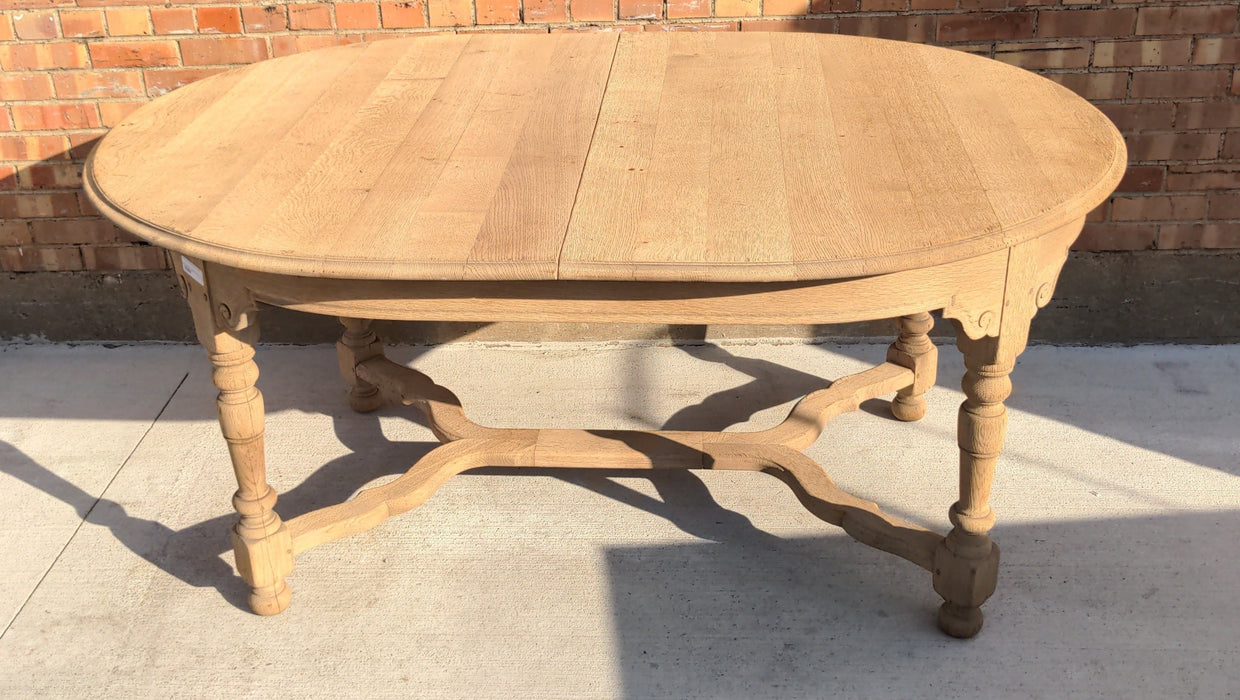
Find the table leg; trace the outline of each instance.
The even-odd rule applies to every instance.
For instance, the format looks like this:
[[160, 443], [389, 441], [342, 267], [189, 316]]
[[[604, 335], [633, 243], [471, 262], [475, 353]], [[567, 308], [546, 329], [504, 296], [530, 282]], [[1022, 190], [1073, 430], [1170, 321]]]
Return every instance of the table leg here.
[[383, 354], [383, 344], [373, 331], [369, 320], [341, 317], [340, 322], [346, 327], [341, 339], [337, 344], [337, 352], [341, 375], [349, 385], [348, 402], [355, 411], [366, 413], [376, 410], [383, 405], [384, 399], [378, 387], [357, 377], [355, 370], [356, 366], [364, 361]]
[[1015, 353], [1007, 349], [1000, 338], [989, 337], [973, 340], [960, 331], [958, 341], [966, 367], [962, 387], [966, 397], [960, 408], [958, 423], [958, 443], [960, 450], [960, 497], [948, 514], [953, 527], [936, 552], [934, 567], [934, 588], [945, 600], [940, 609], [939, 624], [944, 631], [955, 637], [972, 637], [982, 628], [983, 616], [980, 607], [996, 589], [999, 551], [988, 535], [996, 520], [989, 499], [997, 458], [1001, 450], [1007, 426], [1007, 412], [1003, 402], [1012, 391], [1009, 376], [1015, 362]]
[[915, 421], [925, 416], [927, 406], [923, 394], [936, 382], [937, 358], [937, 349], [928, 335], [935, 322], [928, 311], [901, 317], [898, 322], [900, 330], [897, 340], [888, 348], [887, 361], [912, 369], [914, 373], [914, 384], [899, 391], [891, 404], [892, 415], [903, 421]]
[[262, 615], [278, 614], [290, 604], [291, 592], [284, 579], [293, 569], [292, 539], [285, 525], [273, 509], [278, 496], [266, 480], [264, 445], [264, 405], [262, 396], [255, 385], [259, 372], [253, 358], [259, 328], [252, 322], [243, 329], [234, 330], [221, 323], [211, 307], [204, 289], [190, 291], [189, 299], [199, 340], [203, 345], [213, 366], [212, 381], [218, 389], [217, 410], [222, 432], [226, 440], [239, 488], [233, 498], [233, 505], [241, 517], [231, 533], [238, 572], [250, 587], [249, 604], [253, 611]]

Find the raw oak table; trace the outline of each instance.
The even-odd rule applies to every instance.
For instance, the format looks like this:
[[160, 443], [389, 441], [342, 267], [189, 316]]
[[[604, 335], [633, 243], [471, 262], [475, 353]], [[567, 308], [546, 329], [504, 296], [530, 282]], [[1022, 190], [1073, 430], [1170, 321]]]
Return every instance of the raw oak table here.
[[[988, 536], [995, 519], [987, 500], [1005, 431], [1009, 375], [1087, 213], [1109, 195], [1125, 170], [1125, 144], [1103, 115], [1067, 90], [1028, 72], [961, 52], [899, 42], [811, 34], [592, 34], [436, 36], [334, 48], [256, 64], [205, 79], [142, 107], [105, 137], [85, 169], [86, 191], [97, 208], [123, 228], [167, 250], [214, 369], [220, 422], [239, 485], [233, 541], [239, 573], [251, 587], [250, 606], [261, 615], [281, 612], [291, 601], [286, 579], [298, 552], [372, 527], [421, 503], [452, 475], [478, 466], [762, 470], [783, 479], [809, 511], [861, 541], [927, 568], [943, 599], [938, 623], [950, 635], [972, 637], [982, 626], [980, 606], [995, 589], [999, 552]], [[751, 433], [498, 429], [472, 423], [453, 394], [418, 372], [387, 360], [370, 320], [817, 324], [899, 317], [899, 333], [884, 363], [805, 396], [778, 427]], [[265, 476], [262, 402], [254, 358], [258, 302], [340, 317], [346, 329], [337, 351], [353, 408], [369, 412], [390, 399], [419, 407], [442, 444], [400, 477], [344, 502], [282, 522]], [[960, 492], [946, 537], [896, 518], [836, 487], [821, 467], [803, 454], [831, 417], [888, 394], [895, 418], [916, 421], [927, 409], [922, 394], [935, 382], [936, 350], [928, 337], [934, 309], [954, 322], [966, 367], [959, 420]]]

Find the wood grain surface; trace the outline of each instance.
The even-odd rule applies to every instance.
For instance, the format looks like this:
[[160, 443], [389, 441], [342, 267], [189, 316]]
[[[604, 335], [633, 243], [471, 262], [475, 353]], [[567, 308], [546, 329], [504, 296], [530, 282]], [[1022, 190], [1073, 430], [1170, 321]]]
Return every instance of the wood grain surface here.
[[332, 48], [255, 64], [191, 84], [136, 111], [104, 138], [86, 167], [87, 192], [97, 207], [124, 228], [154, 243], [210, 262], [263, 273], [371, 280], [548, 280], [756, 282], [827, 280], [923, 268], [993, 253], [1079, 220], [1109, 194], [1124, 171], [1126, 155], [1122, 137], [1098, 110], [1058, 85], [1011, 66], [944, 48], [847, 36], [783, 33], [584, 33], [547, 35], [438, 35]]

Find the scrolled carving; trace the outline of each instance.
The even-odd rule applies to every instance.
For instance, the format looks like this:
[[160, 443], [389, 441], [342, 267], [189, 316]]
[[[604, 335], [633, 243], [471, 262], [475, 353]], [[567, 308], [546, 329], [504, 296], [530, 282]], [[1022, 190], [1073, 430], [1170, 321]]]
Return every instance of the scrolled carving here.
[[942, 313], [943, 317], [955, 321], [959, 329], [972, 339], [978, 339], [989, 336], [996, 336], [999, 332], [1002, 299], [996, 299], [989, 302], [993, 308], [975, 306], [971, 301], [962, 301], [957, 296], [953, 296], [951, 302], [943, 308]]
[[219, 325], [236, 331], [240, 331], [252, 326], [256, 323], [258, 308], [252, 293], [240, 280], [238, 275], [229, 268], [213, 264], [204, 265], [209, 282], [208, 287], [212, 310]]

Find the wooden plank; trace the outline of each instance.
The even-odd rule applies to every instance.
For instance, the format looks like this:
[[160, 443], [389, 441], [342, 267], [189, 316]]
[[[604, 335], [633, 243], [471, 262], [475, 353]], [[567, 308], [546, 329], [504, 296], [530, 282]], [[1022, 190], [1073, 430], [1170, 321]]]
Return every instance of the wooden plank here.
[[645, 203], [654, 155], [656, 127], [661, 123], [660, 114], [672, 35], [660, 33], [658, 38], [647, 42], [619, 41], [600, 115], [560, 257], [559, 276], [566, 279], [592, 279], [598, 276], [632, 279], [631, 270], [620, 263], [630, 261], [639, 239], [639, 223], [646, 215]]
[[801, 277], [802, 267], [836, 255], [841, 241], [850, 241], [860, 250], [875, 250], [876, 242], [869, 239], [871, 231], [859, 224], [856, 204], [846, 184], [848, 174], [844, 169], [832, 98], [828, 93], [823, 63], [819, 53], [820, 43], [813, 35], [796, 33], [775, 34], [771, 38], [776, 75], [784, 182], [788, 200], [793, 260]]
[[424, 41], [413, 41], [357, 111], [357, 116], [314, 164], [253, 234], [274, 249], [295, 250], [318, 263], [305, 269], [301, 274], [321, 274], [330, 266], [348, 266], [337, 259], [347, 257], [337, 244], [346, 234], [357, 211], [392, 158], [398, 146], [416, 126], [417, 120], [410, 116], [420, 114], [437, 92], [463, 52], [468, 37], [438, 37]]
[[[358, 46], [308, 54], [304, 61], [273, 61], [268, 70], [249, 72], [224, 96], [202, 112], [199, 117], [167, 139], [148, 161], [137, 166], [148, 179], [141, 186], [160, 195], [150, 200], [149, 213], [166, 228], [178, 231], [190, 231], [272, 146], [280, 141], [311, 105], [327, 91], [334, 79], [362, 54], [366, 47]], [[230, 246], [230, 240], [218, 240], [219, 245]], [[316, 76], [312, 81], [302, 78], [307, 73]]]
[[396, 247], [420, 251], [420, 269], [441, 278], [460, 279], [522, 130], [525, 115], [533, 108], [552, 65], [555, 43], [544, 41], [512, 41], [503, 36], [481, 34], [472, 36], [461, 71], [448, 76], [440, 90], [442, 97], [431, 101], [357, 213], [342, 243], [385, 254]]
[[350, 63], [281, 139], [260, 155], [250, 168], [193, 229], [193, 236], [209, 239], [228, 240], [240, 233], [247, 235], [274, 210], [273, 202], [282, 201], [293, 187], [302, 182], [331, 144], [355, 127], [356, 120], [364, 116], [357, 108], [371, 98], [375, 88], [389, 75], [387, 70], [410, 48], [400, 43], [384, 41], [366, 47], [354, 62]]
[[109, 193], [119, 205], [144, 209], [152, 193], [144, 187], [149, 184], [158, 146], [168, 141], [213, 104], [225, 96], [252, 71], [251, 67], [214, 75], [178, 90], [137, 110], [109, 132], [93, 153], [93, 174], [107, 183]]
[[[1025, 120], [1021, 112], [1030, 108], [1022, 94], [1029, 86], [1021, 83], [1010, 86], [975, 79], [977, 72], [976, 58], [965, 54], [948, 57], [935, 53], [923, 57], [923, 65], [939, 96], [937, 103], [962, 139], [972, 170], [984, 184], [988, 200], [999, 220], [1006, 223], [1025, 221], [1043, 211], [1062, 196], [1062, 184], [1051, 179], [1036, 165], [1040, 156], [1020, 134]], [[1053, 194], [1054, 198], [1028, 196], [1032, 191]], [[1038, 118], [1044, 120], [1048, 117], [1042, 109], [1034, 109]], [[1013, 167], [1017, 162], [1023, 167]]]
[[616, 34], [557, 34], [552, 65], [525, 120], [523, 128], [507, 164], [466, 265], [466, 276], [473, 279], [555, 279], [558, 260], [615, 53]]

